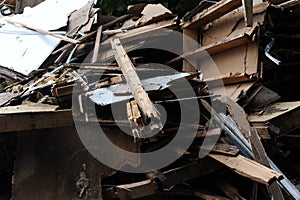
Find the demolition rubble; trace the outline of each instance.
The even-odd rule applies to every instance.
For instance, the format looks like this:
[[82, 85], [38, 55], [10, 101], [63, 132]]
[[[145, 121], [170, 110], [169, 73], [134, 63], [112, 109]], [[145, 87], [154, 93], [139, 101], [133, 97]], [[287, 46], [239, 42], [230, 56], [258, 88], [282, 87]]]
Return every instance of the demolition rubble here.
[[[16, 1], [16, 12], [10, 12], [15, 2], [10, 0], [6, 5], [1, 4], [0, 31], [0, 142], [0, 199], [24, 200], [29, 199], [101, 199], [105, 200], [158, 199], [300, 199], [300, 164], [299, 160], [300, 136], [299, 56], [300, 0], [282, 1], [238, 0], [202, 1], [182, 18], [172, 12], [161, 4], [140, 4], [128, 5], [128, 14], [118, 17], [101, 15], [94, 2], [83, 0], [44, 0], [28, 7], [21, 1]], [[107, 144], [113, 144], [122, 150], [111, 150]], [[169, 154], [156, 153], [167, 146]], [[132, 157], [124, 157], [123, 151], [132, 153]], [[157, 156], [145, 160], [144, 154]]]

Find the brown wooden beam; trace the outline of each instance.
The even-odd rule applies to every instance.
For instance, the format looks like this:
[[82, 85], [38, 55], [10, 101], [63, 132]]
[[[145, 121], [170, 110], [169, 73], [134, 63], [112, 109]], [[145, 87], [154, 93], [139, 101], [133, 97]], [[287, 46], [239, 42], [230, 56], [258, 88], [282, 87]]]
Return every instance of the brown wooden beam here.
[[240, 0], [222, 0], [209, 8], [206, 10], [197, 14], [197, 15], [193, 17], [191, 21], [185, 22], [183, 23], [182, 28], [199, 29], [201, 28], [207, 24], [215, 20], [241, 6], [242, 5], [242, 1]]
[[136, 102], [142, 114], [145, 124], [149, 124], [150, 121], [150, 129], [152, 130], [157, 129], [161, 129], [162, 125], [160, 119], [160, 115], [156, 108], [155, 108], [148, 95], [144, 89], [140, 80], [135, 70], [134, 66], [123, 47], [119, 39], [112, 39], [111, 42], [112, 47], [115, 57], [116, 60], [123, 73], [125, 79], [131, 92], [133, 95]]

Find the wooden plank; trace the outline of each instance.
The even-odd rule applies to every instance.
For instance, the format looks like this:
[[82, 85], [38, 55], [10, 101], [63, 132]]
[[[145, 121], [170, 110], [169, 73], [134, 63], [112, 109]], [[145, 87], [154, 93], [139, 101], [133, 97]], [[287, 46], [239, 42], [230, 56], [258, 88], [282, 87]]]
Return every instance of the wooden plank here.
[[[183, 182], [194, 179], [203, 175], [206, 175], [215, 171], [222, 167], [215, 161], [209, 158], [205, 158], [197, 162], [193, 162], [180, 167], [163, 172], [162, 174], [166, 179], [162, 183], [164, 188], [170, 188], [170, 187]], [[103, 190], [104, 199], [114, 199], [118, 198], [123, 199], [135, 199], [150, 196], [156, 194], [158, 190], [158, 184], [154, 181], [155, 177], [151, 178], [153, 179], [149, 179], [135, 183], [120, 185], [113, 188], [110, 188]]]
[[153, 195], [157, 192], [159, 188], [157, 184], [156, 184], [153, 180], [149, 179], [147, 180], [129, 184], [121, 185], [120, 185], [113, 189], [109, 189], [103, 190], [103, 193], [104, 199], [113, 199], [117, 198], [122, 200], [129, 199], [137, 199]]
[[260, 26], [264, 24], [266, 12], [267, 7], [268, 8], [269, 4], [268, 2], [265, 2], [254, 5], [253, 10], [254, 15], [253, 18], [253, 26], [251, 27], [245, 27], [243, 19], [244, 17], [244, 11], [243, 7], [241, 7], [231, 12], [224, 16], [223, 16], [212, 22], [211, 26], [208, 27], [203, 33], [202, 42], [202, 46], [210, 45], [211, 44], [224, 40], [229, 37], [240, 35], [247, 32], [247, 31], [244, 30], [250, 30], [256, 26]]
[[145, 124], [148, 124], [150, 119], [150, 129], [152, 130], [157, 129], [161, 129], [162, 127], [159, 114], [158, 112], [151, 101], [148, 95], [144, 89], [140, 80], [135, 70], [135, 68], [124, 49], [119, 39], [112, 39], [111, 42], [112, 47], [115, 57], [115, 58], [123, 73], [124, 77], [127, 82], [129, 88], [134, 97], [135, 100], [143, 116], [143, 117]]
[[226, 14], [241, 6], [242, 4], [241, 0], [223, 0], [219, 2], [200, 13], [193, 17], [191, 21], [187, 22], [184, 22], [182, 25], [183, 28], [197, 29], [201, 28], [205, 25]]
[[98, 56], [100, 48], [101, 39], [102, 33], [102, 29], [103, 27], [101, 26], [97, 29], [97, 33], [96, 37], [94, 50], [92, 59], [92, 63], [94, 63], [98, 60]]
[[[250, 139], [253, 152], [254, 156], [256, 160], [257, 161], [265, 166], [270, 167], [270, 164], [266, 153], [263, 146], [255, 129], [253, 128], [251, 128], [251, 132]], [[279, 186], [277, 182], [276, 181], [267, 186], [267, 188], [269, 192], [271, 199], [278, 200], [283, 200], [284, 198]]]
[[225, 39], [209, 45], [204, 46], [200, 48], [194, 49], [192, 51], [188, 51], [188, 53], [184, 48], [184, 54], [169, 61], [168, 64], [174, 63], [179, 61], [183, 59], [193, 59], [197, 58], [198, 59], [202, 59], [200, 58], [208, 55], [204, 53], [206, 52], [210, 55], [214, 55], [229, 49], [246, 44], [252, 41], [251, 36], [248, 35], [243, 33], [243, 34], [235, 36], [231, 36]]
[[53, 105], [38, 103], [26, 102], [22, 104], [15, 106], [11, 106], [1, 107], [0, 110], [0, 115], [18, 114], [27, 113], [46, 112], [54, 112], [60, 107], [57, 105]]
[[[258, 55], [259, 45], [258, 41], [254, 41], [245, 45], [240, 46], [229, 49], [222, 52], [214, 55], [210, 58], [208, 57], [201, 60], [201, 70], [203, 74], [204, 81], [212, 81], [217, 80], [221, 78], [223, 79], [225, 85], [234, 84], [243, 82], [247, 82], [257, 79], [259, 71], [258, 70]], [[216, 66], [219, 72], [216, 72], [215, 67], [211, 66]]]
[[80, 41], [57, 34], [51, 32], [46, 30], [41, 29], [37, 27], [34, 27], [30, 25], [24, 23], [9, 19], [5, 20], [10, 23], [15, 24], [21, 25], [21, 26], [31, 30], [33, 30], [40, 33], [47, 35], [49, 35], [53, 37], [55, 37], [59, 39], [73, 44], [77, 44], [81, 42]]
[[15, 113], [7, 114], [0, 114], [0, 133], [20, 131], [34, 130], [39, 129], [46, 129], [51, 128], [62, 127], [73, 126], [73, 119], [72, 112], [71, 110], [51, 111], [31, 110], [34, 112], [30, 112], [28, 109], [27, 111], [23, 113], [19, 113], [13, 114]]
[[253, 25], [253, 0], [242, 0], [242, 2], [244, 9], [244, 15], [245, 25], [248, 26], [248, 27]]
[[214, 159], [223, 164], [231, 169], [235, 172], [254, 181], [269, 185], [271, 183], [276, 180], [278, 180], [282, 178], [282, 174], [279, 173], [274, 171], [269, 168], [262, 165], [245, 157], [240, 155], [236, 157], [226, 156], [225, 155], [209, 154], [209, 158], [210, 157]]

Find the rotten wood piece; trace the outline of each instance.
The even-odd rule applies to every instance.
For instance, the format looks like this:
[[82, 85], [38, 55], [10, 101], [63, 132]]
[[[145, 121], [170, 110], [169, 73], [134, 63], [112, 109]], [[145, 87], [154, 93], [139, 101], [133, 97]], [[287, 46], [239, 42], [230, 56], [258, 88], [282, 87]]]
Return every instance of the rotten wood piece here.
[[219, 18], [227, 13], [228, 13], [241, 6], [242, 4], [241, 0], [223, 0], [219, 2], [210, 7], [206, 10], [202, 12], [201, 12], [192, 18], [192, 20], [187, 22], [184, 22], [182, 26], [184, 28], [195, 29], [199, 29], [210, 22], [214, 21], [214, 20]]
[[68, 37], [53, 33], [49, 31], [44, 30], [37, 27], [34, 27], [30, 25], [24, 23], [9, 19], [6, 20], [6, 21], [13, 24], [17, 24], [20, 25], [25, 28], [38, 32], [43, 34], [52, 36], [64, 41], [74, 44], [77, 44], [81, 42], [78, 40], [73, 39]]
[[134, 66], [123, 47], [119, 39], [112, 39], [111, 42], [112, 48], [114, 52], [115, 58], [117, 62], [123, 73], [124, 77], [127, 82], [129, 88], [134, 97], [135, 100], [143, 116], [143, 121], [144, 119], [145, 124], [151, 124], [150, 129], [152, 130], [157, 129], [161, 129], [162, 125], [160, 119], [160, 115], [154, 106], [145, 90], [144, 89], [140, 80], [135, 70]]
[[282, 178], [282, 174], [279, 173], [274, 171], [269, 168], [262, 165], [256, 162], [244, 157], [240, 155], [236, 157], [221, 155], [213, 154], [209, 154], [209, 158], [210, 157], [218, 161], [231, 169], [235, 172], [254, 181], [269, 185], [271, 183]]

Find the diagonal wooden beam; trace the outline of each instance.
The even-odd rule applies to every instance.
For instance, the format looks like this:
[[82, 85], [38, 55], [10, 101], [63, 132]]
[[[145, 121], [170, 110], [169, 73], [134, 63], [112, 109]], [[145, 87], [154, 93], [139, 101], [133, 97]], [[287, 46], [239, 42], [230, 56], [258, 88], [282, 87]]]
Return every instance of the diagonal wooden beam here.
[[136, 102], [142, 114], [145, 124], [149, 124], [150, 126], [150, 130], [161, 129], [162, 125], [159, 112], [157, 111], [143, 87], [141, 82], [135, 70], [135, 68], [118, 38], [111, 40], [111, 44], [115, 58], [124, 76], [130, 90], [133, 95]]

